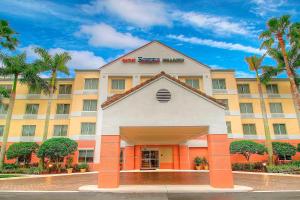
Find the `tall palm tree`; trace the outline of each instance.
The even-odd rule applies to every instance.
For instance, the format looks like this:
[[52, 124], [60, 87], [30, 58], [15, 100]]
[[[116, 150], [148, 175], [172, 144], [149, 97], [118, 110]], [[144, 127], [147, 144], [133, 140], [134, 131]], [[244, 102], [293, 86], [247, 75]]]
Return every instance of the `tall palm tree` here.
[[48, 84], [48, 88], [45, 89], [49, 96], [47, 105], [46, 116], [43, 135], [42, 141], [43, 143], [46, 139], [47, 140], [49, 125], [51, 111], [51, 107], [53, 99], [53, 96], [57, 88], [57, 73], [62, 73], [68, 75], [69, 75], [69, 70], [66, 64], [71, 60], [71, 56], [66, 52], [61, 53], [57, 53], [53, 56], [46, 50], [42, 48], [36, 48], [34, 49], [37, 54], [38, 54], [40, 58], [36, 60], [34, 64], [40, 68], [41, 68], [43, 72], [50, 72], [50, 78]]
[[245, 60], [247, 63], [251, 71], [255, 71], [256, 75], [256, 81], [257, 83], [260, 100], [260, 104], [262, 113], [264, 126], [265, 134], [265, 138], [267, 148], [268, 156], [268, 163], [272, 165], [273, 163], [273, 154], [272, 143], [271, 139], [270, 132], [267, 115], [265, 103], [262, 90], [262, 85], [260, 79], [259, 72], [262, 68], [262, 64], [264, 57], [265, 56], [260, 57], [256, 56], [249, 56], [251, 57], [246, 57]]
[[[38, 68], [33, 66], [30, 64], [26, 63], [26, 55], [27, 54], [23, 53], [18, 55], [12, 56], [8, 56], [0, 54], [0, 58], [4, 66], [0, 70], [0, 76], [13, 76], [13, 83], [11, 92], [9, 96], [9, 102], [5, 126], [3, 135], [2, 142], [0, 157], [0, 171], [3, 167], [4, 160], [6, 149], [7, 143], [10, 127], [12, 115], [13, 110], [15, 102], [16, 92], [18, 81], [22, 84], [26, 84], [32, 87], [38, 87], [43, 80], [38, 76]], [[5, 89], [1, 88], [2, 94], [7, 95]]]
[[1, 46], [8, 49], [13, 50], [14, 50], [18, 42], [17, 38], [15, 37], [16, 33], [9, 25], [7, 21], [3, 20], [0, 20], [0, 46]]
[[293, 100], [296, 110], [299, 127], [300, 127], [300, 97], [296, 82], [295, 73], [294, 74], [288, 58], [288, 51], [286, 45], [286, 41], [289, 40], [292, 46], [296, 47], [296, 51], [299, 51], [300, 43], [300, 23], [290, 23], [290, 15], [284, 15], [279, 18], [274, 18], [270, 19], [267, 23], [267, 30], [261, 33], [259, 37], [263, 40], [261, 48], [266, 48], [269, 53], [272, 48], [280, 50], [283, 58], [284, 64], [285, 69], [290, 83], [292, 94]]

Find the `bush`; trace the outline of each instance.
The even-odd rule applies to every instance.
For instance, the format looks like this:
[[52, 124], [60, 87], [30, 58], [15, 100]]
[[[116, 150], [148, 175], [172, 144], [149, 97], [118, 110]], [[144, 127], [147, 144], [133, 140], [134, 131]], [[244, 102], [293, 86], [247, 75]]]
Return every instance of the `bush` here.
[[264, 168], [263, 163], [258, 162], [256, 163], [236, 163], [232, 164], [232, 170], [235, 171], [264, 171]]
[[9, 147], [6, 153], [7, 159], [17, 159], [17, 163], [19, 161], [24, 161], [26, 165], [27, 164], [31, 161], [31, 157], [32, 153], [34, 153], [38, 150], [39, 146], [37, 143], [33, 142], [19, 142], [11, 145]]
[[80, 165], [79, 163], [77, 167], [80, 171], [80, 169], [84, 169], [88, 170], [89, 166], [87, 163], [80, 163]]
[[297, 151], [300, 152], [300, 142], [297, 146]]
[[194, 162], [196, 166], [200, 166], [202, 164], [203, 160], [201, 157], [197, 156], [196, 158], [195, 156]]
[[3, 166], [3, 169], [6, 170], [12, 170], [17, 168], [19, 167], [15, 164], [6, 164], [6, 162]]
[[242, 154], [249, 162], [251, 154], [258, 154], [263, 155], [266, 151], [266, 147], [262, 144], [257, 143], [253, 141], [247, 140], [242, 140], [238, 141], [235, 141], [230, 144], [230, 152], [233, 154], [237, 154], [235, 153]]
[[295, 173], [295, 171], [300, 170], [299, 166], [298, 166], [291, 164], [286, 164], [282, 165], [278, 165], [276, 166], [274, 165], [266, 166], [267, 170], [267, 172], [272, 173]]
[[294, 156], [296, 153], [296, 147], [290, 144], [291, 143], [279, 142], [274, 142], [272, 143], [273, 147], [273, 151], [275, 155], [276, 154], [278, 156], [284, 156], [282, 157], [290, 156]]
[[68, 138], [53, 138], [46, 140], [40, 147], [39, 152], [38, 150], [37, 155], [40, 158], [49, 158], [50, 160], [55, 162], [56, 166], [58, 166], [58, 163], [60, 159], [72, 154], [76, 151], [78, 146], [77, 142]]

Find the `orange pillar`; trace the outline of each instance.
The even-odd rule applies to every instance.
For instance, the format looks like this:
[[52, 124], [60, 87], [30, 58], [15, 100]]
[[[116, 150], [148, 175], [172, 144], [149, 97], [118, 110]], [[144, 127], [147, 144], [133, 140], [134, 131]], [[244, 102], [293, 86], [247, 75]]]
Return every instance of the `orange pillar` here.
[[208, 134], [208, 152], [209, 170], [210, 184], [212, 187], [221, 188], [233, 188], [233, 178], [231, 166], [229, 147], [229, 141], [227, 137], [227, 134]]
[[123, 164], [123, 169], [126, 170], [133, 170], [134, 168], [135, 163], [134, 156], [135, 156], [134, 151], [134, 146], [126, 146], [123, 151], [123, 157], [124, 155]]
[[101, 138], [101, 143], [100, 164], [100, 168], [98, 178], [98, 187], [101, 188], [116, 188], [119, 186], [120, 172], [120, 136], [118, 135], [110, 136], [112, 135], [102, 135]]
[[189, 149], [187, 145], [179, 145], [179, 168], [182, 170], [189, 170], [190, 168], [189, 153]]
[[174, 145], [173, 148], [173, 169], [179, 169], [179, 150], [178, 145]]
[[134, 169], [136, 170], [140, 170], [141, 166], [141, 147], [140, 145], [136, 145], [134, 148]]

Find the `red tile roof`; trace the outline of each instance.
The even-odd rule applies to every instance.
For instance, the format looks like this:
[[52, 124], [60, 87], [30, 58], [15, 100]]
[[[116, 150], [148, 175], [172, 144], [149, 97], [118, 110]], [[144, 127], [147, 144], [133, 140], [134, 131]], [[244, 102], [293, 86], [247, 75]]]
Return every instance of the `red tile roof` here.
[[141, 88], [149, 83], [150, 83], [163, 76], [167, 78], [176, 82], [186, 88], [208, 99], [224, 107], [226, 106], [220, 102], [216, 99], [190, 86], [176, 78], [172, 77], [171, 75], [167, 74], [163, 71], [162, 72], [143, 82], [139, 84], [127, 91], [121, 94], [116, 94], [108, 98], [101, 106], [103, 108], [107, 107], [108, 106], [126, 96], [132, 93]]

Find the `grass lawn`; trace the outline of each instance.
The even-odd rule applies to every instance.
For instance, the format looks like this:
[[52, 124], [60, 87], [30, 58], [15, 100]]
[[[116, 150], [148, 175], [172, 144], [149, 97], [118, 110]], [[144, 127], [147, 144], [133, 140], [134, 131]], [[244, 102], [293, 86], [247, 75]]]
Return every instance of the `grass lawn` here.
[[3, 178], [7, 178], [18, 177], [18, 175], [4, 174], [1, 175], [0, 173], [0, 179]]

